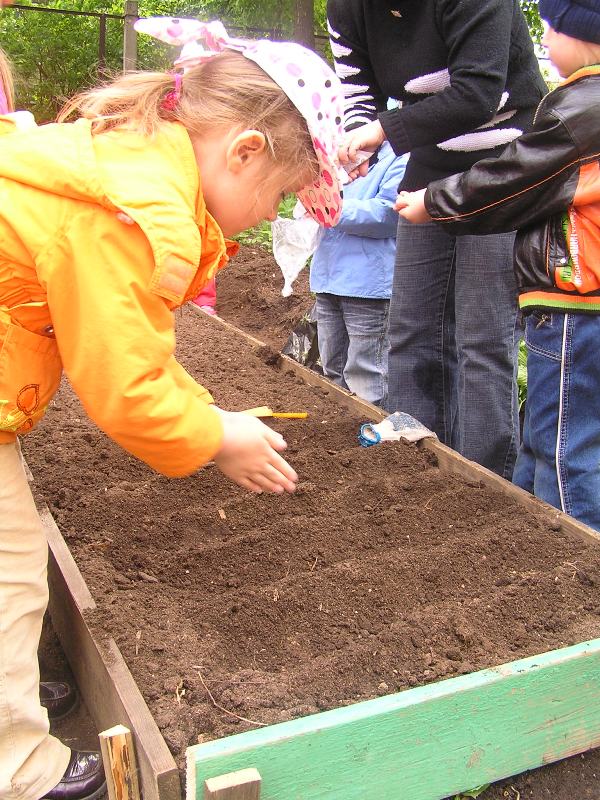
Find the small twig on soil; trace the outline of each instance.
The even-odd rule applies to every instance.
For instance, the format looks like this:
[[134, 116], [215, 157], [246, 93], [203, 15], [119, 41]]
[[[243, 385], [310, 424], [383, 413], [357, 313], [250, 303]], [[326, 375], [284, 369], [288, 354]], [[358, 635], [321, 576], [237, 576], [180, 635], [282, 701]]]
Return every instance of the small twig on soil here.
[[205, 689], [210, 699], [214, 706], [220, 710], [228, 715], [238, 719], [249, 723], [253, 725], [261, 726], [265, 726], [268, 724], [249, 719], [234, 713], [225, 708], [218, 703], [217, 702], [211, 692], [204, 680], [202, 675], [199, 671], [198, 674], [201, 682]]
[[429, 508], [431, 502], [435, 499], [443, 499], [454, 494], [454, 490], [450, 491], [446, 491], [441, 493], [434, 493], [428, 500], [424, 505], [423, 508]]
[[[204, 679], [206, 683], [214, 683], [223, 684], [225, 683], [233, 685], [264, 685], [273, 683], [270, 679], [256, 680], [250, 680], [242, 679], [238, 680], [229, 677], [225, 678]], [[202, 668], [197, 665], [192, 665], [193, 669], [199, 670]]]
[[570, 567], [573, 571], [571, 575], [571, 580], [574, 580], [576, 576], [578, 571], [577, 562], [574, 563], [566, 561], [565, 560], [564, 565]]
[[318, 554], [315, 558], [314, 562], [311, 567], [310, 571], [313, 572], [316, 566], [318, 559]]
[[181, 706], [181, 701], [182, 697], [186, 695], [186, 690], [184, 687], [184, 682], [182, 678], [178, 683], [175, 689], [175, 698], [178, 706]]

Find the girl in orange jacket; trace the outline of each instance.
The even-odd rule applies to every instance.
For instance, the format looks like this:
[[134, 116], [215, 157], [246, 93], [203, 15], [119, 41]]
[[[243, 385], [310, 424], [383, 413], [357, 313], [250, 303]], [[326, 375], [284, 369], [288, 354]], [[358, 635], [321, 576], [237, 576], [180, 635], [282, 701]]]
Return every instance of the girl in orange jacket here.
[[[0, 663], [0, 740], [14, 744], [0, 753], [0, 798], [26, 800], [65, 797], [65, 781], [93, 770], [48, 733], [48, 722], [38, 703], [36, 652], [47, 597], [45, 540], [17, 451], [16, 437], [29, 431], [44, 413], [64, 370], [92, 420], [125, 449], [167, 476], [187, 476], [211, 459], [231, 479], [252, 492], [293, 492], [298, 476], [282, 456], [284, 438], [254, 417], [217, 409], [210, 395], [176, 362], [173, 309], [194, 298], [237, 249], [227, 238], [276, 214], [283, 193], [296, 192], [310, 214], [326, 227], [336, 223], [342, 207], [335, 156], [341, 136], [341, 94], [336, 76], [320, 57], [296, 44], [231, 40], [220, 24], [184, 20], [140, 21], [140, 27], [184, 48], [175, 73], [131, 73], [72, 100], [59, 123], [18, 131], [11, 116], [0, 117], [0, 604], [0, 651], [10, 656]], [[72, 798], [94, 797], [100, 789], [93, 781], [82, 783]], [[80, 119], [65, 121], [74, 112]]]

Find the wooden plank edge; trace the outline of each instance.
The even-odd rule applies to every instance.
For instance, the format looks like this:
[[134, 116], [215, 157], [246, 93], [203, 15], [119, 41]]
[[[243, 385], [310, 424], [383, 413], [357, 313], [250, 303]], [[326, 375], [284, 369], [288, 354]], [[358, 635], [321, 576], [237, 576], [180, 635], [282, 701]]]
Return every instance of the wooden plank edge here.
[[496, 489], [534, 513], [546, 515], [550, 522], [558, 523], [563, 531], [596, 546], [600, 545], [600, 534], [591, 528], [484, 467], [465, 458], [450, 448], [436, 440], [430, 439], [424, 439], [419, 445], [435, 454], [442, 469], [470, 480], [474, 480]]
[[249, 342], [254, 349], [269, 347], [266, 343], [252, 336], [236, 326], [228, 322], [218, 315], [219, 314], [213, 315], [207, 314], [192, 302], [188, 302], [187, 306], [193, 313], [201, 317], [210, 319], [214, 322], [211, 324], [216, 324], [229, 330], [236, 335], [241, 336]]
[[383, 797], [435, 800], [600, 746], [600, 710], [597, 699], [600, 688], [600, 639], [394, 694], [187, 748], [188, 800], [202, 800], [198, 788], [209, 778], [247, 767], [260, 770], [263, 800], [379, 800]]
[[122, 725], [116, 725], [99, 733], [99, 738], [109, 800], [140, 800], [140, 796], [137, 763], [132, 733], [128, 728]]
[[74, 560], [48, 508], [38, 495], [36, 501], [49, 546], [48, 579], [50, 589], [49, 612], [56, 632], [76, 680], [82, 697], [99, 731], [119, 723], [130, 729], [134, 734], [144, 800], [181, 800], [182, 796], [178, 768], [114, 640], [110, 637], [99, 645], [84, 616], [94, 612], [96, 605]]
[[250, 768], [207, 779], [204, 783], [204, 789], [203, 796], [204, 800], [260, 800], [261, 786], [261, 775], [255, 768]]

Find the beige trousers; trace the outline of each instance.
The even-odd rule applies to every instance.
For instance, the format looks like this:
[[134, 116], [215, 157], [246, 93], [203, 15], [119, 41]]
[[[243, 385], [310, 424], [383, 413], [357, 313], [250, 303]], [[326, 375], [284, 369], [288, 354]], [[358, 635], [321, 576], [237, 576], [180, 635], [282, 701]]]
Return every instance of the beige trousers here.
[[0, 444], [0, 800], [38, 800], [59, 782], [68, 765], [70, 750], [50, 734], [47, 713], [39, 703], [39, 670], [37, 653], [48, 596], [47, 575], [47, 543], [23, 467], [18, 444]]

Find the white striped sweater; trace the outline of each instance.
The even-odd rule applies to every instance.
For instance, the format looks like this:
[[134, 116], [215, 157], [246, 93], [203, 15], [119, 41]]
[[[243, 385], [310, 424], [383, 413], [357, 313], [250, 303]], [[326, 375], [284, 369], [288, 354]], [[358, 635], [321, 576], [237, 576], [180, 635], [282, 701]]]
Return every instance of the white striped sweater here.
[[[336, 70], [345, 87], [345, 125], [348, 130], [378, 117], [396, 154], [411, 152], [411, 157], [401, 188], [420, 189], [433, 180], [465, 170], [481, 158], [499, 154], [505, 146], [530, 126], [535, 109], [546, 89], [538, 67], [528, 30], [517, 0], [397, 0], [393, 2], [378, 0], [328, 0], [328, 26]], [[387, 101], [390, 96], [402, 102], [399, 109], [387, 111]]]

